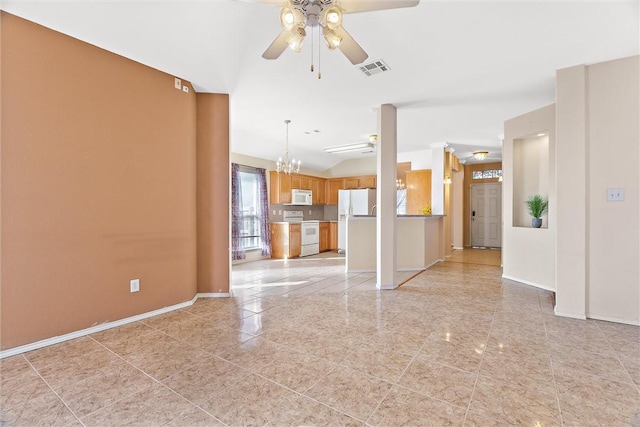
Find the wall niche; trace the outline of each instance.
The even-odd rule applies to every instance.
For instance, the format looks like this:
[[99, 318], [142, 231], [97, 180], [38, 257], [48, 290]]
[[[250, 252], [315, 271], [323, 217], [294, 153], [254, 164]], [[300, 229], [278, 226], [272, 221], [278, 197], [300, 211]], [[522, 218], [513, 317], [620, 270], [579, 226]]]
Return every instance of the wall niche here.
[[[532, 219], [527, 209], [526, 200], [533, 195], [539, 194], [548, 200], [549, 194], [549, 139], [548, 132], [544, 131], [531, 136], [514, 139], [513, 144], [513, 207], [512, 226], [532, 228]], [[542, 219], [542, 228], [548, 228], [548, 216], [546, 212]]]

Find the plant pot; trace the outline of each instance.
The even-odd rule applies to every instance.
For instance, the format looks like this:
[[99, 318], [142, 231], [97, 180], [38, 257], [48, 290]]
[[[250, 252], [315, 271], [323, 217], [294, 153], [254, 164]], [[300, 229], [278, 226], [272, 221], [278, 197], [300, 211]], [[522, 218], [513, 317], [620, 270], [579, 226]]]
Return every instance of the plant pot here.
[[541, 228], [542, 222], [542, 218], [532, 218], [532, 227], [535, 228]]

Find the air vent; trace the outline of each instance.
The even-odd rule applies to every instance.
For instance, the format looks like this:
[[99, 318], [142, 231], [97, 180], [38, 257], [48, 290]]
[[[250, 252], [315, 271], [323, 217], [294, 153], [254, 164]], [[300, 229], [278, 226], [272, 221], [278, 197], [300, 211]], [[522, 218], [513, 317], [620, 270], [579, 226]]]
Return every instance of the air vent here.
[[363, 65], [362, 64], [359, 68], [366, 76], [370, 76], [389, 71], [390, 69], [386, 63], [382, 60], [377, 60]]

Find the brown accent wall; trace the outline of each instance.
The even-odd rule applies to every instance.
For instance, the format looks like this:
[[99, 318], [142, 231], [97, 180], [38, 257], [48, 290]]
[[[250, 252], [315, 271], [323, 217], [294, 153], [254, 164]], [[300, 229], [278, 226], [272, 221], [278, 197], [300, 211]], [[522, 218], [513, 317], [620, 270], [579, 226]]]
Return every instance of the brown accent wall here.
[[498, 182], [497, 178], [489, 179], [473, 180], [472, 177], [473, 171], [481, 170], [502, 169], [502, 162], [495, 162], [491, 163], [464, 165], [464, 192], [463, 199], [463, 238], [464, 246], [470, 246], [470, 185], [476, 183], [487, 183]]
[[[190, 300], [196, 291], [196, 98], [192, 89], [188, 94], [174, 88], [174, 77], [11, 15], [1, 13], [2, 108], [1, 155], [1, 345], [2, 350]], [[129, 292], [129, 279], [140, 278], [141, 292]]]
[[225, 94], [203, 94], [196, 95], [197, 103], [197, 188], [198, 270], [198, 293], [229, 293], [230, 271], [230, 218], [229, 199], [230, 177], [229, 116], [229, 97]]

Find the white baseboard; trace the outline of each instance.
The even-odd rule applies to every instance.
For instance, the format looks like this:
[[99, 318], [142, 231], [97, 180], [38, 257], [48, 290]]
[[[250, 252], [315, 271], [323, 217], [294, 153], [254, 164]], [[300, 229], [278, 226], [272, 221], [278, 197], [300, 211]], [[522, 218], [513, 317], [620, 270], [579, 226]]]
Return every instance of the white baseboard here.
[[588, 314], [586, 318], [597, 320], [607, 321], [610, 322], [626, 324], [636, 326], [640, 326], [640, 321], [633, 319], [629, 319], [612, 317]]
[[555, 287], [550, 286], [537, 283], [509, 276], [505, 276], [503, 273], [502, 278], [509, 280], [515, 281], [520, 283], [546, 290], [555, 292], [556, 291]]
[[195, 298], [216, 298], [229, 297], [232, 295], [229, 293], [197, 293]]
[[21, 346], [5, 350], [0, 352], [0, 359], [12, 356], [67, 341], [91, 334], [138, 321], [155, 316], [190, 306], [198, 299], [197, 294], [194, 298], [188, 301], [148, 312], [118, 320], [104, 323], [84, 329], [59, 336], [49, 338], [39, 341]]
[[554, 313], [556, 316], [565, 317], [583, 320], [586, 320], [587, 318], [586, 316], [582, 314], [572, 313], [568, 313], [557, 311], [554, 307]]
[[454, 246], [453, 249], [456, 250], [462, 250], [465, 248], [463, 247], [458, 247]]
[[445, 262], [445, 260], [443, 259], [438, 259], [429, 264], [424, 267], [425, 270], [436, 264], [441, 262]]

